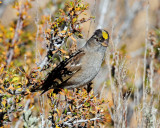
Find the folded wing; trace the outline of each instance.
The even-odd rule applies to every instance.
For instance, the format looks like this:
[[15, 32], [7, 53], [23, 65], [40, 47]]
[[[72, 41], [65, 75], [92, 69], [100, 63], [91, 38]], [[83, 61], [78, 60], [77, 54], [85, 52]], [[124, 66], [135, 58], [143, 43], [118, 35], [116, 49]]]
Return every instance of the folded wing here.
[[59, 65], [50, 72], [44, 81], [41, 87], [40, 86], [40, 90], [43, 90], [42, 94], [50, 89], [54, 89], [54, 92], [57, 93], [61, 90], [62, 86], [62, 84], [64, 85], [69, 79], [81, 69], [81, 61], [80, 61], [81, 59], [84, 55], [85, 54], [83, 50], [78, 50], [78, 51], [74, 53], [67, 59], [61, 62], [60, 63]]

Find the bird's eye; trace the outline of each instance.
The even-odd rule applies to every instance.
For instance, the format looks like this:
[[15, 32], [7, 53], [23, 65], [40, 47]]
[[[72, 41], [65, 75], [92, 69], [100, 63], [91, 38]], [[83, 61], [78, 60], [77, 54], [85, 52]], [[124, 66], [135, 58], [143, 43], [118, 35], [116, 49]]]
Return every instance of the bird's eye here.
[[102, 42], [105, 40], [101, 37], [100, 40]]
[[96, 38], [96, 41], [98, 41], [98, 38]]
[[95, 36], [92, 37], [97, 41], [98, 41], [98, 38]]

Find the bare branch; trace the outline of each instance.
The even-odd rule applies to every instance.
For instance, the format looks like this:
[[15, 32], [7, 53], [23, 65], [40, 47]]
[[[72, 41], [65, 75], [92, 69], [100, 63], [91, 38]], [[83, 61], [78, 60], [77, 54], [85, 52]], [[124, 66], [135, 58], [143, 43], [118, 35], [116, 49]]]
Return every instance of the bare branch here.
[[[18, 128], [21, 123], [22, 119], [23, 119], [23, 115], [22, 114], [17, 122], [16, 121], [15, 128]], [[24, 110], [25, 112], [28, 108], [31, 100], [29, 99], [28, 99], [25, 105]]]
[[14, 53], [14, 46], [18, 40], [19, 38], [19, 33], [21, 29], [22, 31], [23, 26], [22, 11], [24, 7], [22, 4], [19, 11], [19, 17], [18, 18], [16, 27], [13, 39], [12, 38], [11, 47], [10, 45], [9, 50], [7, 54], [7, 59], [6, 62], [8, 66], [12, 60]]

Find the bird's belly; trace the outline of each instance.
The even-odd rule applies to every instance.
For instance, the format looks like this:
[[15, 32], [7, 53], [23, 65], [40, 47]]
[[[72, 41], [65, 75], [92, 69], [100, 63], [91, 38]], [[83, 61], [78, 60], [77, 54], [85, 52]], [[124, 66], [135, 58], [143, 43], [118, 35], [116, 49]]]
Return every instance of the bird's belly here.
[[68, 86], [64, 87], [70, 89], [74, 88], [78, 88], [83, 86], [87, 84], [93, 80], [98, 73], [100, 69], [102, 61], [102, 58], [97, 58], [96, 56], [92, 56], [94, 57], [90, 58], [90, 60], [83, 60], [87, 62], [85, 66], [84, 64], [81, 69], [82, 70], [78, 72], [65, 84]]

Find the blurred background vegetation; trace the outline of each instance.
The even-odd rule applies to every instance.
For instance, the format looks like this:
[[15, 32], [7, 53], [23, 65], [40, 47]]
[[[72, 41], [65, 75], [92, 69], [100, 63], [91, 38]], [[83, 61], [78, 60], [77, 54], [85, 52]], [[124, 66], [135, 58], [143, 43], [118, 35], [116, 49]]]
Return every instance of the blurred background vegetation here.
[[[111, 127], [129, 127], [134, 128], [153, 127], [157, 128], [160, 127], [160, 49], [160, 0], [71, 0], [0, 0], [0, 127], [11, 127], [51, 127], [55, 128], [62, 127], [74, 127], [83, 128], [98, 127], [102, 128]], [[110, 35], [110, 43], [100, 72], [93, 81], [93, 88], [89, 94], [85, 89], [74, 91], [63, 90], [60, 94], [56, 95], [50, 91], [41, 96], [39, 92], [35, 93], [30, 93], [28, 84], [35, 85], [43, 80], [48, 72], [56, 66], [59, 62], [68, 57], [70, 53], [83, 46], [97, 28], [102, 28], [108, 31]], [[52, 48], [52, 40], [53, 34], [56, 39], [53, 39], [54, 43], [61, 42], [58, 51]], [[47, 61], [44, 60], [47, 56]], [[49, 54], [50, 50], [52, 54]], [[49, 59], [50, 55], [52, 59]]]

